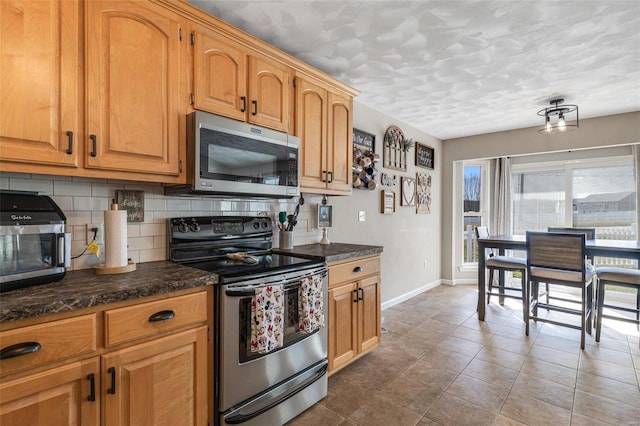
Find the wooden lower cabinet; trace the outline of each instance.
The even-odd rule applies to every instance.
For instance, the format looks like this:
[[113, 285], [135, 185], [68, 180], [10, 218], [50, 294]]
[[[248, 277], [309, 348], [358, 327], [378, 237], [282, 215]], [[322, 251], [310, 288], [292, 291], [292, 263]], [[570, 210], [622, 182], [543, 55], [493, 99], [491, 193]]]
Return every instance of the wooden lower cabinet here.
[[207, 424], [207, 331], [205, 326], [197, 328], [111, 353], [103, 356], [102, 371], [102, 388], [104, 397], [103, 426], [148, 425], [162, 426], [201, 425]]
[[335, 372], [379, 345], [381, 337], [381, 310], [380, 293], [379, 256], [347, 262], [335, 266], [329, 265], [328, 316], [328, 356], [330, 372]]
[[[5, 354], [17, 346], [39, 343], [41, 347], [31, 353], [19, 354], [0, 360], [0, 425], [5, 426], [148, 426], [206, 426], [211, 414], [210, 405], [212, 352], [208, 338], [211, 315], [211, 296], [211, 288], [207, 290], [149, 301], [109, 306], [81, 316], [51, 320], [45, 316], [39, 323], [0, 332], [0, 348]], [[86, 346], [72, 345], [81, 337], [92, 337]], [[157, 313], [173, 312], [172, 317], [156, 320]], [[47, 337], [45, 331], [54, 336], [62, 336], [59, 344]], [[123, 315], [129, 316], [129, 324], [125, 327], [119, 319]], [[103, 344], [109, 341], [105, 336], [109, 336], [113, 345]], [[101, 345], [95, 345], [96, 336]]]
[[[98, 388], [100, 381], [99, 370], [99, 357], [95, 357], [79, 362], [75, 362], [17, 379], [0, 382], [0, 425], [5, 426], [59, 426], [76, 425], [80, 426], [99, 425], [100, 399]], [[92, 381], [93, 377], [94, 391], [92, 394]]]

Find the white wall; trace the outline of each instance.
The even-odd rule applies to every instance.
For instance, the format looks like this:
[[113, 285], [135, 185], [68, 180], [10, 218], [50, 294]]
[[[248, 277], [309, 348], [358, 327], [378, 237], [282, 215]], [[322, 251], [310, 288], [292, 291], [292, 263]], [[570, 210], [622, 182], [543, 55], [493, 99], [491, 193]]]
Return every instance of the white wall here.
[[[557, 159], [583, 158], [591, 155], [580, 151], [603, 147], [612, 147], [631, 144], [640, 142], [640, 112], [628, 113], [582, 120], [579, 129], [571, 132], [549, 135], [543, 135], [536, 132], [542, 126], [448, 140], [443, 142], [442, 179], [443, 227], [442, 250], [445, 254], [442, 258], [442, 278], [448, 282], [465, 281], [469, 274], [459, 270], [453, 257], [455, 236], [454, 228], [455, 184], [455, 169], [458, 162], [463, 160], [484, 159], [508, 156], [516, 157], [533, 154], [555, 153]], [[548, 161], [552, 156], [546, 155], [544, 160]]]
[[[417, 215], [414, 207], [399, 207], [400, 187], [396, 185], [397, 211], [393, 216], [380, 214], [380, 190], [354, 190], [351, 197], [329, 197], [329, 204], [334, 205], [334, 226], [329, 231], [330, 241], [385, 246], [382, 258], [382, 301], [388, 305], [414, 294], [427, 287], [437, 285], [441, 275], [440, 236], [441, 208], [441, 142], [427, 135], [356, 102], [354, 108], [354, 127], [376, 135], [376, 152], [382, 156], [382, 139], [387, 126], [396, 125], [402, 128], [406, 136], [435, 148], [435, 170], [419, 169], [432, 176], [433, 213], [426, 215]], [[280, 210], [292, 213], [297, 200], [274, 201], [236, 199], [217, 199], [194, 197], [164, 197], [161, 185], [137, 182], [11, 173], [1, 172], [0, 177], [0, 188], [6, 189], [38, 191], [43, 194], [52, 196], [66, 214], [69, 227], [73, 235], [72, 255], [80, 254], [86, 245], [86, 223], [103, 223], [103, 214], [118, 189], [145, 190], [145, 219], [143, 223], [129, 223], [128, 228], [128, 255], [135, 262], [162, 260], [167, 258], [167, 218], [194, 215], [257, 215], [264, 212], [275, 221]], [[295, 245], [319, 242], [323, 233], [317, 227], [317, 206], [321, 201], [322, 196], [304, 194], [305, 202], [300, 213], [294, 235]], [[86, 269], [104, 261], [104, 249], [100, 259], [86, 254], [73, 261], [72, 269]], [[406, 173], [382, 169], [379, 162], [377, 168], [400, 176], [415, 177], [416, 168], [411, 165]], [[366, 222], [358, 222], [359, 210], [366, 212]], [[278, 244], [277, 232], [274, 239], [274, 247]]]

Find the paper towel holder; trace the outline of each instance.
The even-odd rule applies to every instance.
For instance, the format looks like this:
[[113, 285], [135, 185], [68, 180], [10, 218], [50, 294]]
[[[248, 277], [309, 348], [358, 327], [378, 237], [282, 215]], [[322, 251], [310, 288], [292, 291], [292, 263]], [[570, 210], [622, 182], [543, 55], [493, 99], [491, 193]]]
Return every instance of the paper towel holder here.
[[[94, 268], [94, 272], [98, 275], [117, 274], [126, 273], [131, 272], [136, 270], [136, 263], [128, 259], [127, 264], [122, 266], [116, 266], [108, 267], [104, 264], [98, 265]], [[112, 210], [118, 210], [118, 206], [114, 201], [109, 208]]]

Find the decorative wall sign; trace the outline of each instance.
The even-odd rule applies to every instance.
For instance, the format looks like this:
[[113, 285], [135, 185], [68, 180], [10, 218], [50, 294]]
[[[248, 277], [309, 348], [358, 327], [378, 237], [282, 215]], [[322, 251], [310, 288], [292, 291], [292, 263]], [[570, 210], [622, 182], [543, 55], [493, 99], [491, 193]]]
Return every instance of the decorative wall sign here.
[[144, 191], [122, 190], [117, 190], [116, 193], [117, 204], [119, 209], [127, 211], [127, 222], [144, 222]]
[[375, 151], [375, 135], [353, 128], [353, 144], [358, 146], [364, 150]]
[[412, 206], [415, 204], [416, 184], [415, 179], [406, 177], [401, 177], [401, 206]]
[[431, 193], [431, 176], [426, 174], [418, 173], [416, 175], [416, 189], [417, 193], [416, 200], [416, 213], [421, 214], [431, 213], [431, 204], [432, 200]]
[[381, 213], [386, 214], [392, 214], [396, 211], [395, 206], [396, 205], [395, 198], [395, 191], [381, 190]]
[[332, 205], [318, 205], [318, 228], [323, 228], [332, 227]]
[[396, 175], [392, 175], [385, 173], [381, 173], [381, 180], [380, 182], [382, 186], [393, 187], [397, 184], [397, 180], [398, 180]]
[[434, 170], [434, 158], [435, 154], [434, 149], [430, 147], [416, 142], [415, 157], [415, 162], [416, 166], [417, 166]]
[[414, 143], [413, 139], [406, 139], [401, 129], [396, 126], [390, 126], [385, 133], [383, 150], [384, 162], [384, 167], [398, 170], [407, 171], [407, 152], [413, 147]]

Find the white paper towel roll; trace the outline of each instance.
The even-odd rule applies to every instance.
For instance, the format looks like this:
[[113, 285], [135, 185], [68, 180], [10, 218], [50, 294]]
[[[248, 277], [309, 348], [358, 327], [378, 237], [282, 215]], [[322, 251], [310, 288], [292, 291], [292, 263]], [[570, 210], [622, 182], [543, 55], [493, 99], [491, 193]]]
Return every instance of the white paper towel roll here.
[[121, 267], [127, 265], [127, 212], [124, 210], [111, 209], [104, 212], [105, 234], [105, 267]]

